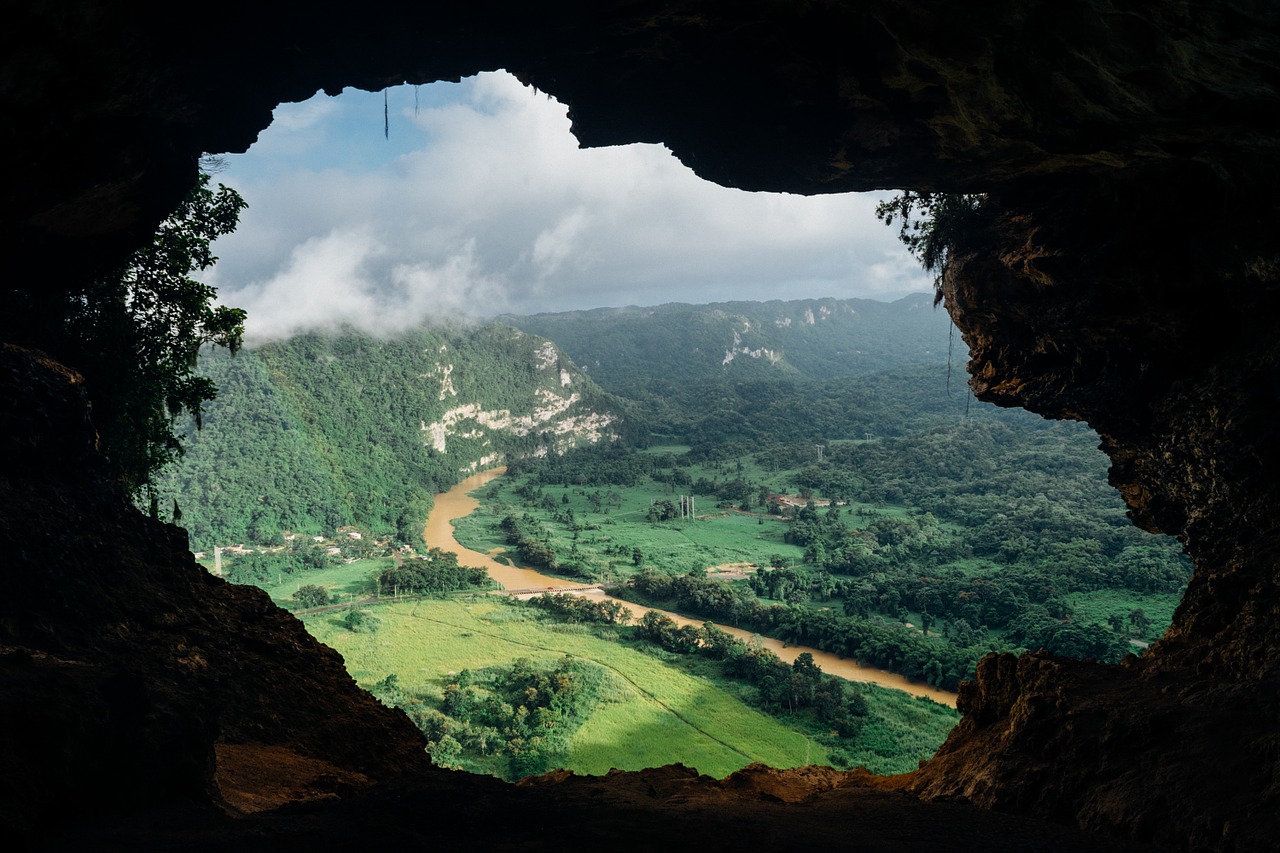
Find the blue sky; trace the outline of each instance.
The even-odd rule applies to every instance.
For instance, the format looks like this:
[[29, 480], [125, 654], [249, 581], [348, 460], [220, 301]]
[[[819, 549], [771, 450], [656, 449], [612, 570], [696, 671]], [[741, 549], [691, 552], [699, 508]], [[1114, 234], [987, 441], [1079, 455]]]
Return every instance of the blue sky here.
[[218, 264], [208, 276], [225, 304], [247, 309], [250, 342], [344, 324], [391, 332], [436, 318], [555, 311], [606, 306], [830, 296], [889, 299], [929, 289], [929, 280], [872, 212], [882, 194], [805, 197], [741, 192], [701, 181], [658, 144], [580, 150], [570, 132], [564, 106], [522, 85], [508, 74], [492, 73], [452, 83], [388, 90], [388, 133], [384, 135], [383, 94], [354, 91], [278, 106], [273, 123], [245, 155], [228, 155], [216, 180], [237, 188], [249, 203], [236, 233], [217, 242]]

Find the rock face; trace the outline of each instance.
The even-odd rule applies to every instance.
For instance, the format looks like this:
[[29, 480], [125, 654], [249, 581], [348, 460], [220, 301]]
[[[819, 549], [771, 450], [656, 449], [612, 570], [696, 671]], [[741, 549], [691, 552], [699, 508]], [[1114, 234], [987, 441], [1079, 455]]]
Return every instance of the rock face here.
[[[1005, 2], [972, 6], [935, 0], [807, 3], [575, 2], [531, 4], [503, 15], [461, 4], [292, 2], [218, 12], [198, 35], [172, 4], [70, 2], [10, 4], [0, 94], [8, 121], [0, 241], [11, 275], [0, 295], [0, 340], [36, 342], [46, 302], [135, 247], [189, 187], [199, 153], [244, 150], [279, 102], [349, 85], [372, 89], [505, 67], [568, 104], [584, 145], [660, 140], [705, 178], [749, 189], [828, 192], [895, 186], [990, 193], [985, 213], [964, 238], [945, 285], [946, 306], [970, 343], [972, 385], [984, 399], [1090, 423], [1098, 432], [1136, 524], [1180, 536], [1197, 570], [1169, 635], [1141, 659], [1121, 668], [1032, 656], [987, 660], [961, 699], [966, 718], [934, 760], [917, 773], [885, 784], [1183, 848], [1269, 850], [1278, 825], [1280, 594], [1276, 586], [1277, 399], [1280, 151], [1272, 124], [1280, 109], [1280, 16], [1270, 3], [1215, 3]], [[209, 798], [212, 744], [272, 746], [334, 769], [352, 786], [415, 767], [412, 733], [345, 682], [336, 660], [260, 597], [203, 579], [182, 554], [182, 534], [131, 515], [95, 474], [88, 429], [69, 371], [11, 351], [6, 356], [2, 552], [22, 594], [1, 604], [0, 634], [14, 725], [39, 723], [53, 740], [37, 743], [9, 734], [10, 781], [30, 772], [49, 785], [49, 800], [14, 781], [14, 802], [38, 809], [93, 788], [103, 810], [160, 801], [178, 791]], [[38, 717], [47, 695], [62, 697], [62, 718]], [[131, 785], [111, 784], [117, 767]]]
[[661, 141], [701, 176], [744, 189], [816, 193], [899, 187], [985, 191], [1084, 174], [1112, 175], [1146, 164], [1195, 164], [1240, 175], [1273, 169], [1276, 139], [1270, 128], [1276, 102], [1278, 21], [1268, 4], [1226, 0], [1209, 9], [1186, 0], [1145, 4], [1141, 12], [1113, 2], [1004, 0], [977, 11], [945, 0], [795, 3], [602, 0], [509, 4], [500, 15], [468, 4], [371, 0], [354, 8], [340, 0], [271, 3], [271, 9], [208, 15], [197, 27], [162, 1], [68, 0], [59, 4], [11, 3], [3, 44], [11, 70], [0, 82], [9, 128], [0, 174], [9, 199], [0, 228], [5, 255], [58, 250], [59, 267], [45, 270], [44, 288], [98, 267], [142, 242], [190, 186], [199, 154], [245, 150], [269, 122], [273, 106], [350, 86], [373, 90], [404, 82], [425, 83], [504, 67], [570, 106], [575, 133], [585, 146]]
[[1240, 197], [1240, 187], [1221, 175], [1181, 176], [1151, 167], [1120, 179], [1088, 181], [1053, 196], [1001, 199], [1003, 211], [975, 233], [972, 251], [957, 261], [944, 288], [947, 305], [972, 348], [971, 383], [980, 397], [1005, 405], [1020, 405], [1050, 417], [1083, 419], [1097, 430], [1112, 461], [1110, 480], [1123, 493], [1135, 524], [1179, 536], [1197, 565], [1196, 575], [1170, 633], [1156, 651], [1162, 666], [1211, 666], [1218, 675], [1237, 679], [1276, 674], [1278, 639], [1261, 625], [1279, 616], [1274, 581], [1274, 525], [1269, 521], [1280, 460], [1273, 440], [1280, 346], [1271, 331], [1278, 301], [1277, 211], [1267, 198]]
[[194, 564], [184, 531], [143, 517], [104, 476], [78, 376], [41, 355], [6, 345], [0, 349], [0, 548], [5, 557], [5, 594], [0, 597], [0, 816], [10, 834], [34, 831], [67, 812], [89, 816], [182, 799], [242, 804], [235, 780], [264, 751], [276, 765], [287, 757], [315, 771], [294, 781], [309, 785], [313, 796], [350, 790], [430, 768], [418, 730], [401, 714], [390, 711], [356, 686], [336, 653], [315, 641], [295, 618], [276, 607], [260, 589], [229, 585]]
[[999, 198], [1000, 212], [978, 225], [943, 285], [946, 303], [972, 349], [971, 386], [986, 400], [1092, 424], [1113, 462], [1109, 478], [1125, 497], [1135, 524], [1180, 536], [1197, 569], [1168, 634], [1143, 658], [1121, 668], [1035, 657], [986, 660], [958, 703], [966, 717], [940, 753], [911, 783], [922, 794], [961, 793], [977, 803], [1205, 849], [1264, 849], [1280, 809], [1274, 789], [1279, 606], [1275, 577], [1274, 486], [1279, 469], [1270, 412], [1275, 411], [1278, 344], [1269, 329], [1277, 306], [1275, 211], [1266, 200], [1237, 200], [1238, 187], [1227, 178], [1149, 167], [1119, 177], [1085, 181], [1056, 193]]

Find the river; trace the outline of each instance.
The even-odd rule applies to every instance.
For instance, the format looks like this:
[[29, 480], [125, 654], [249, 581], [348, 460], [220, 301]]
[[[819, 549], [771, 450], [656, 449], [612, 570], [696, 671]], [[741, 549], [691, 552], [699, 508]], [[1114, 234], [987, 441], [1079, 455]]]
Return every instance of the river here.
[[[609, 596], [588, 584], [578, 584], [530, 570], [500, 563], [489, 555], [466, 548], [458, 543], [454, 535], [453, 520], [470, 515], [481, 503], [469, 494], [503, 474], [504, 467], [481, 472], [463, 480], [447, 492], [436, 496], [434, 505], [426, 524], [424, 536], [429, 545], [457, 555], [461, 564], [486, 570], [492, 578], [506, 589], [554, 589], [558, 591], [577, 591], [581, 594], [619, 602], [637, 618], [650, 608]], [[954, 707], [956, 702], [956, 694], [910, 681], [894, 673], [861, 665], [855, 661], [813, 648], [789, 644], [738, 628], [717, 624], [717, 626], [743, 640], [755, 638], [786, 662], [793, 662], [800, 654], [808, 652], [823, 671], [852, 681], [867, 682], [900, 690]], [[701, 625], [706, 620], [694, 620], [669, 611], [656, 610], [682, 625]]]

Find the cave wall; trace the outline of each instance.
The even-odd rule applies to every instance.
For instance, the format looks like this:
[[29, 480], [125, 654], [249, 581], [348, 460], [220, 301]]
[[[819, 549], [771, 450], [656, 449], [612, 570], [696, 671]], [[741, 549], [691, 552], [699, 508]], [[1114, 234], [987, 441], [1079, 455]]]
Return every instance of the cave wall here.
[[1122, 494], [1138, 527], [1179, 536], [1197, 569], [1170, 633], [1155, 650], [1163, 666], [1212, 666], [1219, 675], [1241, 678], [1273, 674], [1280, 648], [1264, 624], [1280, 615], [1274, 581], [1275, 526], [1271, 521], [1280, 458], [1273, 440], [1280, 348], [1273, 331], [1280, 302], [1280, 250], [1275, 237], [1280, 220], [1270, 198], [1252, 191], [1276, 175], [1255, 173], [1242, 177], [1197, 166], [1160, 164], [1036, 190], [997, 193], [990, 218], [978, 225], [970, 247], [961, 252], [944, 283], [944, 300], [971, 349], [970, 384], [979, 397], [1006, 406], [1021, 406], [1051, 418], [1083, 419], [1096, 430], [1111, 461], [1110, 480]]
[[1117, 667], [1037, 655], [989, 657], [958, 697], [963, 721], [932, 761], [911, 777], [909, 787], [925, 796], [961, 796], [989, 807], [1073, 822], [1092, 829], [1198, 849], [1266, 849], [1280, 815], [1277, 670], [1280, 603], [1276, 587], [1275, 485], [1279, 471], [1273, 424], [1280, 352], [1273, 329], [1277, 306], [1276, 214], [1267, 198], [1254, 195], [1220, 173], [1160, 165], [1028, 193], [1001, 193], [991, 217], [978, 224], [943, 282], [943, 298], [971, 348], [970, 385], [985, 400], [1091, 424], [1112, 461], [1110, 479], [1127, 501], [1134, 524], [1179, 536], [1195, 564], [1195, 574], [1166, 636], [1148, 652]]
[[[1266, 2], [1120, 4], [1105, 2], [764, 2], [553, 2], [501, 9], [426, 2], [224, 4], [196, 24], [172, 3], [73, 1], [6, 4], [0, 88], [5, 123], [0, 241], [8, 272], [0, 293], [0, 341], [37, 344], [44, 305], [80, 279], [123, 259], [191, 186], [200, 154], [245, 150], [278, 104], [325, 91], [428, 82], [503, 67], [568, 105], [577, 137], [585, 146], [660, 140], [701, 177], [746, 189], [815, 193], [901, 187], [989, 192], [985, 220], [965, 241], [945, 283], [945, 304], [972, 347], [971, 384], [982, 399], [1091, 423], [1112, 460], [1111, 476], [1139, 526], [1179, 535], [1196, 563], [1195, 577], [1166, 639], [1124, 668], [1033, 657], [987, 661], [961, 698], [967, 718], [933, 762], [900, 784], [926, 797], [950, 796], [1120, 833], [1219, 849], [1259, 846], [1276, 821], [1275, 683], [1280, 621], [1275, 569], [1277, 341], [1273, 330], [1280, 259], [1274, 202], [1280, 184], [1274, 116], [1280, 113], [1280, 10]], [[34, 661], [75, 658], [51, 638], [106, 595], [89, 564], [53, 559], [51, 547], [16, 551], [8, 571], [44, 576], [35, 598], [88, 584], [60, 610], [8, 608], [0, 638]], [[9, 541], [60, 505], [20, 497], [52, 473], [5, 468]], [[1212, 755], [1178, 753], [1178, 739], [1221, 730], [1227, 720], [1230, 736], [1211, 741], [1229, 775], [1209, 771]], [[265, 604], [244, 599], [214, 618], [231, 625], [271, 617]], [[166, 583], [143, 555], [115, 561], [146, 586]], [[157, 542], [175, 534], [139, 524], [102, 535]], [[382, 741], [390, 774], [407, 742], [394, 733]], [[299, 647], [299, 666], [333, 667], [323, 651]], [[84, 488], [77, 514], [118, 498]], [[268, 714], [272, 701], [246, 692], [237, 705]], [[208, 773], [208, 750], [201, 747], [183, 779]], [[198, 746], [217, 736], [194, 722], [183, 738]], [[106, 616], [79, 627], [84, 638], [109, 630]], [[41, 384], [18, 371], [15, 400]], [[282, 628], [260, 643], [304, 643]], [[117, 637], [112, 656], [123, 656], [133, 641]], [[174, 632], [198, 631], [179, 614]], [[192, 718], [174, 711], [175, 733]]]
[[247, 748], [266, 749], [275, 764], [290, 761], [305, 770], [294, 782], [315, 795], [352, 790], [430, 768], [417, 727], [357, 687], [337, 653], [315, 641], [296, 618], [275, 606], [261, 589], [227, 584], [195, 563], [184, 531], [139, 514], [118, 485], [107, 480], [79, 375], [40, 353], [0, 343], [0, 545], [5, 590], [0, 599], [0, 834], [19, 841], [41, 827], [177, 799], [246, 804], [229, 772], [249, 769]]

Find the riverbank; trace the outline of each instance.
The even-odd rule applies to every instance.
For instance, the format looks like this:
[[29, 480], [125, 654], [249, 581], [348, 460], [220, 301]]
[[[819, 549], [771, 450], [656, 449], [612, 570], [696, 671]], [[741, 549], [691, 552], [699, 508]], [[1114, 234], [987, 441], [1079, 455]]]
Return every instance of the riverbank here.
[[[486, 570], [492, 578], [506, 589], [543, 589], [573, 592], [615, 601], [623, 605], [638, 619], [647, 610], [655, 610], [681, 624], [701, 625], [703, 621], [608, 596], [593, 585], [577, 583], [499, 562], [490, 555], [466, 547], [456, 540], [453, 522], [475, 511], [481, 502], [471, 494], [504, 474], [506, 468], [495, 468], [468, 477], [443, 494], [437, 495], [424, 530], [424, 537], [429, 545], [455, 554], [461, 564]], [[786, 662], [793, 662], [800, 654], [809, 653], [822, 671], [856, 682], [864, 682], [899, 690], [954, 707], [957, 694], [909, 681], [898, 674], [862, 665], [855, 661], [813, 648], [789, 644], [731, 626], [717, 626], [743, 640], [756, 639]]]

